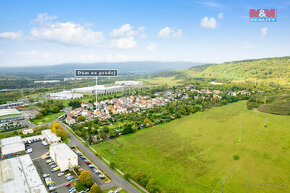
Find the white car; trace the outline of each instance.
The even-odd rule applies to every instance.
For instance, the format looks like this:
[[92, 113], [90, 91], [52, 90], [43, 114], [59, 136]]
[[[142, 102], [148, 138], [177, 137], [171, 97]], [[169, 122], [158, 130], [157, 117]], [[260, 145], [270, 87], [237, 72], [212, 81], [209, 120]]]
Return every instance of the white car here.
[[63, 173], [58, 173], [57, 175], [59, 176], [63, 176], [65, 174]]
[[43, 174], [44, 179], [45, 178], [49, 176], [49, 174]]
[[65, 175], [66, 178], [72, 175], [69, 173]]
[[26, 150], [26, 153], [31, 153], [32, 152], [32, 148], [30, 148]]

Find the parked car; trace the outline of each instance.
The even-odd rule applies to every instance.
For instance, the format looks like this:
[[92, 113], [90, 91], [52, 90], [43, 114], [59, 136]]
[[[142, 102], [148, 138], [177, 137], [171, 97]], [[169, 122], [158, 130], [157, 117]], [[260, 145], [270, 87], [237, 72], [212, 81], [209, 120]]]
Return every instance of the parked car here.
[[44, 159], [52, 159], [50, 158], [52, 157], [48, 156]]
[[55, 189], [55, 186], [51, 186], [48, 188], [50, 191]]
[[56, 164], [53, 164], [49, 166], [52, 168], [56, 167]]
[[57, 175], [59, 176], [63, 176], [65, 174], [63, 173], [58, 173]]
[[72, 178], [74, 177], [70, 176], [66, 178], [69, 182], [70, 179], [74, 179]]
[[67, 187], [71, 185], [71, 182], [68, 183], [64, 186], [68, 186]]
[[53, 161], [50, 159], [46, 160], [46, 162], [47, 164]]
[[49, 163], [47, 164], [50, 165], [50, 166], [56, 164], [52, 161]]
[[97, 176], [101, 179], [105, 179], [106, 177], [102, 174], [101, 174]]
[[88, 162], [84, 162], [89, 165], [89, 164], [93, 164], [89, 161], [86, 161]]
[[30, 148], [26, 150], [26, 153], [31, 153], [32, 152], [32, 148]]
[[49, 176], [49, 174], [43, 174], [44, 179], [45, 178]]
[[98, 174], [102, 173], [97, 169], [96, 170], [95, 168], [94, 173]]
[[69, 173], [65, 175], [66, 179], [68, 176], [71, 176], [71, 173]]
[[86, 159], [86, 157], [82, 156], [81, 155], [81, 159]]
[[71, 192], [73, 191], [76, 190], [76, 188], [72, 188], [67, 191]]
[[59, 167], [56, 167], [52, 169], [53, 172], [56, 171], [60, 170], [59, 169]]

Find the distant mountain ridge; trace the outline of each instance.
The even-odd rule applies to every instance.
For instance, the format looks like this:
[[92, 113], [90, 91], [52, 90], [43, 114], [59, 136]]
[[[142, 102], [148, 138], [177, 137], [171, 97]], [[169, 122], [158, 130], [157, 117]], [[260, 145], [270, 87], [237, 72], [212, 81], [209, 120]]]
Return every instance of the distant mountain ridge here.
[[154, 73], [169, 70], [178, 70], [190, 68], [198, 65], [202, 65], [202, 63], [188, 62], [167, 62], [147, 61], [142, 62], [130, 62], [108, 63], [70, 63], [53, 65], [41, 66], [37, 67], [33, 66], [21, 67], [0, 67], [0, 72], [4, 74], [13, 74], [17, 75], [22, 74], [33, 74], [37, 73], [42, 74], [61, 74], [69, 76], [73, 75], [75, 69], [118, 69], [120, 74], [131, 74], [133, 75]]

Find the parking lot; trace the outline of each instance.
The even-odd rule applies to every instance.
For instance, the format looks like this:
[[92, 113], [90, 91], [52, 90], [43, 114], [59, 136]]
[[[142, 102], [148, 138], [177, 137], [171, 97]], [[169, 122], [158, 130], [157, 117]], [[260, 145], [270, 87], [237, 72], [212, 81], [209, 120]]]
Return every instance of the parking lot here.
[[[94, 182], [95, 182], [99, 185], [101, 186], [107, 184], [101, 180], [98, 176], [103, 173], [97, 173], [93, 172], [93, 171], [89, 166], [89, 165], [85, 163], [85, 160], [87, 160], [87, 156], [85, 159], [82, 159], [80, 155], [78, 155], [78, 160], [79, 166], [83, 169], [88, 171], [92, 174], [92, 178]], [[85, 155], [80, 152], [81, 154], [81, 155], [85, 156]], [[95, 165], [96, 169], [98, 168]]]
[[[43, 177], [42, 176], [45, 174], [49, 174], [49, 176], [54, 183], [56, 188], [56, 190], [54, 191], [61, 192], [68, 192], [69, 188], [65, 186], [68, 182], [64, 175], [62, 176], [58, 176], [57, 174], [62, 172], [58, 171], [52, 172], [52, 169], [50, 165], [46, 163], [46, 159], [45, 158], [47, 152], [48, 154], [49, 150], [49, 146], [44, 146], [40, 141], [28, 144], [30, 148], [32, 148], [33, 151], [29, 154], [35, 165], [39, 173], [44, 182], [44, 184], [46, 184]], [[81, 169], [89, 171], [92, 175], [92, 178], [94, 182], [95, 182], [99, 185], [104, 189], [110, 188], [114, 185], [111, 183], [106, 183], [101, 179], [98, 177], [103, 173], [95, 172], [88, 166], [90, 165], [85, 163], [86, 159], [88, 158], [82, 159], [80, 155], [78, 155], [78, 163]], [[81, 153], [82, 156], [86, 156], [85, 155]], [[96, 167], [95, 165], [96, 169], [99, 169]]]
[[35, 142], [28, 145], [33, 149], [32, 153], [30, 153], [30, 155], [40, 175], [44, 182], [44, 184], [46, 184], [43, 177], [44, 174], [49, 174], [49, 176], [54, 183], [56, 188], [56, 190], [54, 191], [61, 192], [68, 192], [69, 188], [65, 186], [68, 182], [64, 175], [62, 176], [58, 176], [57, 174], [61, 173], [61, 171], [57, 171], [53, 172], [51, 167], [50, 165], [46, 163], [46, 159], [42, 159], [48, 151], [48, 146], [44, 146], [41, 142]]

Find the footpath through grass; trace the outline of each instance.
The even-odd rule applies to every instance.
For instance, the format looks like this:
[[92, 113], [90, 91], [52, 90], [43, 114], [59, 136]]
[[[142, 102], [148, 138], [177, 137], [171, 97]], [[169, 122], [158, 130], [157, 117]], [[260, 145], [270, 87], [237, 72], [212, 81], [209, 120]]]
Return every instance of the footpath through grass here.
[[[286, 116], [269, 114], [246, 110], [246, 101], [239, 102], [220, 107], [216, 107], [206, 112], [201, 112], [167, 123], [139, 131], [133, 134], [127, 135], [92, 146], [106, 158], [111, 162], [115, 162], [117, 167], [124, 172], [134, 173], [135, 171], [142, 170], [148, 175], [156, 180], [160, 187], [164, 192], [175, 193], [183, 192], [188, 193], [221, 192], [221, 178], [226, 176], [225, 192], [231, 193], [248, 192], [264, 192], [275, 193], [288, 192], [290, 188], [286, 186], [290, 179], [290, 164], [289, 166], [290, 158], [289, 150], [290, 138], [290, 117]], [[241, 142], [238, 141], [240, 133], [240, 126], [242, 129], [242, 138]], [[262, 185], [272, 187], [264, 189], [260, 189]], [[263, 126], [267, 120], [267, 127]]]

